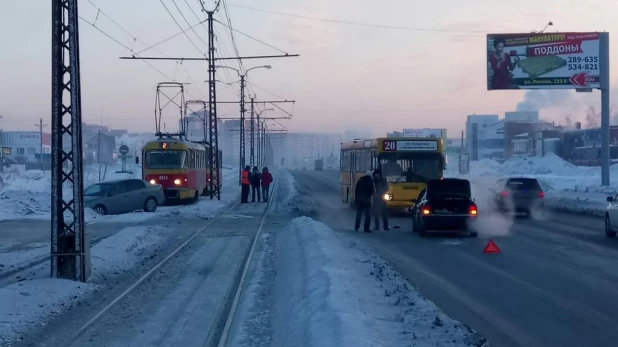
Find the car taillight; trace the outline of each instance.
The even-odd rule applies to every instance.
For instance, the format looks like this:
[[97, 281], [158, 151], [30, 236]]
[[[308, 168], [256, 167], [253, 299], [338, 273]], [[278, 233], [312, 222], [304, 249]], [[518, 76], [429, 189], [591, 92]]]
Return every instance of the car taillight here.
[[502, 196], [504, 197], [508, 197], [509, 193], [509, 192], [505, 190], [505, 191], [502, 192]]
[[545, 195], [544, 192], [540, 192], [539, 195], [540, 198], [544, 198]]
[[470, 206], [469, 210], [469, 214], [475, 216], [478, 214], [477, 206], [475, 205], [471, 206]]
[[422, 215], [427, 215], [431, 214], [431, 206], [428, 204], [424, 206], [421, 211]]

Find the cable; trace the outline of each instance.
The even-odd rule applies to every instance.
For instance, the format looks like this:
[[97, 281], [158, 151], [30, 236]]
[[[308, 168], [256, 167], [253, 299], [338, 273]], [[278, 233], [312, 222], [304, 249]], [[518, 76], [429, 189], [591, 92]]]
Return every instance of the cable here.
[[[244, 69], [243, 64], [241, 59], [240, 58], [240, 54], [237, 45], [235, 41], [234, 35], [232, 30], [230, 30], [230, 36], [235, 53], [238, 58], [238, 62], [240, 69], [241, 73]], [[230, 18], [226, 0], [222, 0], [223, 5], [226, 18], [230, 29], [234, 28], [233, 27], [231, 22], [231, 18]]]
[[487, 34], [487, 31], [463, 30], [438, 29], [436, 28], [420, 28], [386, 25], [340, 20], [321, 18], [280, 12], [269, 10], [261, 9], [253, 7], [234, 4], [230, 4], [229, 6], [257, 11], [285, 16], [305, 19], [324, 22], [359, 26], [379, 28], [386, 29], [405, 30], [409, 31], [430, 32], [464, 33]]
[[[182, 26], [179, 23], [172, 14], [168, 8], [163, 1], [164, 0], [160, 0], [160, 2], [166, 10], [167, 12], [179, 28], [179, 29], [183, 30]], [[184, 34], [194, 47], [204, 56], [206, 56], [188, 35], [186, 32], [187, 31], [183, 31]]]
[[[93, 23], [92, 23], [80, 16], [79, 15], [79, 19], [80, 19], [86, 23], [91, 25], [94, 28], [115, 42], [131, 52], [134, 53], [134, 51], [129, 47], [119, 41], [98, 27]], [[141, 60], [156, 71], [167, 79], [169, 80], [173, 80], [173, 79], [152, 65], [152, 64], [145, 60]]]
[[287, 100], [287, 99], [274, 93], [267, 90], [260, 86], [255, 84], [256, 83], [249, 82], [247, 81], [248, 84], [250, 84], [255, 87], [265, 92], [282, 100]]
[[177, 9], [181, 16], [185, 22], [191, 29], [191, 30], [203, 44], [208, 45], [197, 33], [192, 27], [177, 4], [175, 0], [172, 0], [172, 2]]
[[137, 52], [137, 53], [134, 54], [140, 54], [144, 52], [152, 49], [156, 51], [155, 48], [156, 47], [180, 35], [181, 35], [187, 31], [201, 24], [203, 25], [208, 20], [203, 20], [196, 24], [173, 35], [155, 44]]
[[284, 54], [289, 54], [289, 53], [276, 47], [256, 38], [251, 36], [236, 29], [230, 27], [223, 23], [216, 20], [215, 21], [229, 29], [242, 35], [262, 44], [274, 49]]

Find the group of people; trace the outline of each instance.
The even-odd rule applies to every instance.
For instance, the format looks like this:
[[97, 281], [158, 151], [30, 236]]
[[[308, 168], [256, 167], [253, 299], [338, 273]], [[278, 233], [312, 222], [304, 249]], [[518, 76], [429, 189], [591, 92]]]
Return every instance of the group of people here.
[[387, 205], [384, 196], [389, 189], [387, 180], [382, 175], [381, 170], [374, 170], [373, 173], [369, 170], [366, 175], [360, 178], [355, 187], [355, 202], [356, 206], [355, 231], [359, 231], [362, 217], [364, 214], [364, 232], [373, 232], [370, 228], [371, 224], [371, 215], [374, 214], [374, 229], [379, 231], [379, 220], [382, 219], [384, 231], [390, 230], [388, 224]]
[[258, 166], [254, 166], [252, 171], [250, 165], [247, 165], [243, 171], [241, 177], [241, 203], [249, 203], [249, 193], [252, 192], [252, 198], [251, 202], [256, 202], [256, 194], [257, 196], [257, 202], [268, 202], [268, 199], [270, 191], [269, 187], [273, 181], [273, 178], [267, 167], [264, 167], [260, 173]]

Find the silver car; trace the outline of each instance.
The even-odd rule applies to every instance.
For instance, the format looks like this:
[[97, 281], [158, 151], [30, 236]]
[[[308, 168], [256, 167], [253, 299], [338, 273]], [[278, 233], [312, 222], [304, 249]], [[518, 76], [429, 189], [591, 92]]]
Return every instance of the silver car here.
[[165, 199], [162, 186], [158, 184], [152, 184], [146, 181], [139, 179], [124, 179], [97, 183], [90, 186], [84, 191], [84, 202], [85, 206], [91, 208], [96, 212], [103, 215], [110, 214], [118, 214], [132, 212], [136, 210], [142, 210], [146, 212], [153, 212], [157, 210], [158, 205], [163, 203]]

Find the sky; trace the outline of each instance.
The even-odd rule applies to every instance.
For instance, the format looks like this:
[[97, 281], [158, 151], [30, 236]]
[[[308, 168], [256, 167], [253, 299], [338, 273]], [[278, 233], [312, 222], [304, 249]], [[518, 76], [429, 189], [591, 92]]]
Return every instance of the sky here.
[[[543, 29], [549, 20], [555, 24], [547, 31], [609, 31], [611, 55], [618, 55], [618, 35], [610, 36], [618, 27], [615, 17], [618, 3], [612, 0], [521, 0], [517, 2], [480, 0], [441, 0], [426, 2], [403, 0], [370, 1], [366, 0], [226, 0], [236, 45], [241, 56], [295, 54], [301, 57], [244, 60], [244, 68], [271, 64], [272, 69], [258, 69], [248, 72], [249, 93], [256, 95], [256, 100], [295, 100], [295, 104], [278, 104], [294, 117], [280, 122], [290, 131], [315, 132], [342, 132], [346, 130], [370, 130], [374, 136], [405, 128], [446, 128], [450, 134], [459, 133], [465, 126], [466, 116], [472, 114], [500, 114], [516, 110], [525, 97], [539, 108], [543, 119], [563, 122], [566, 118], [584, 121], [586, 108], [599, 105], [600, 93], [546, 92], [525, 95], [526, 91], [486, 91], [486, 32], [526, 32]], [[171, 80], [187, 84], [185, 99], [207, 99], [207, 64], [203, 61], [150, 61], [151, 67], [141, 60], [122, 60], [118, 58], [144, 49], [180, 32], [174, 18], [184, 30], [188, 25], [180, 14], [192, 25], [206, 19], [197, 0], [79, 0], [80, 32], [82, 115], [84, 121], [137, 132], [153, 132], [155, 128], [155, 100], [157, 83]], [[0, 130], [36, 130], [35, 124], [42, 118], [45, 124], [51, 124], [51, 1], [7, 0], [2, 5], [0, 39], [4, 47], [0, 52]], [[206, 25], [198, 26], [140, 55], [144, 56], [201, 57], [207, 49]], [[222, 9], [215, 14], [217, 57], [235, 56], [225, 14]], [[219, 101], [236, 101], [239, 97], [239, 84], [217, 83]], [[218, 107], [219, 117], [237, 117], [239, 107], [235, 103]], [[233, 70], [217, 69], [217, 79], [227, 83], [240, 80]], [[399, 29], [346, 24], [300, 17], [306, 17], [409, 28]], [[177, 124], [178, 110], [167, 107], [162, 114], [163, 122]], [[612, 86], [618, 81], [618, 70], [610, 67]], [[284, 117], [284, 112], [264, 112], [267, 117]], [[214, 0], [206, 0], [207, 9], [214, 6]], [[229, 66], [238, 67], [234, 61], [225, 61]], [[267, 46], [242, 34], [264, 41]], [[271, 122], [272, 129], [282, 127]]]

